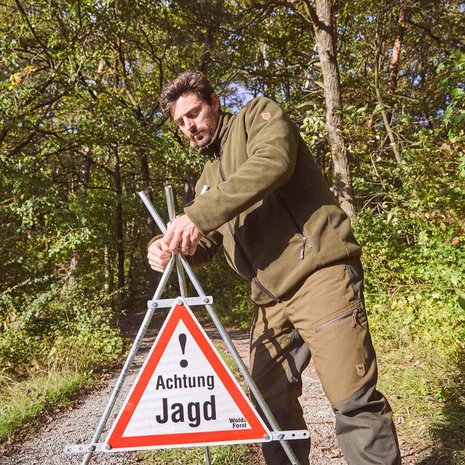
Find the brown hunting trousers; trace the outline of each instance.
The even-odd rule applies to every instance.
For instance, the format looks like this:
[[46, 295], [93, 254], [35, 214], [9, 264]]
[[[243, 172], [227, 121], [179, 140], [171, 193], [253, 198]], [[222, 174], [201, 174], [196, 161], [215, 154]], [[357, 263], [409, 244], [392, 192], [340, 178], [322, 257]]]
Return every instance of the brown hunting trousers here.
[[[330, 266], [317, 271], [310, 276], [294, 291], [285, 296], [281, 302], [255, 308], [251, 333], [251, 374], [282, 430], [306, 429], [302, 408], [298, 399], [302, 392], [302, 373], [312, 357], [314, 365], [336, 417], [336, 434], [343, 453], [349, 465], [399, 465], [401, 461], [395, 429], [391, 417], [391, 409], [385, 397], [376, 390], [377, 374], [376, 358], [369, 331], [363, 296], [363, 271], [359, 259], [351, 259], [346, 262]], [[290, 463], [279, 442], [275, 441], [262, 446], [267, 465], [286, 465]], [[302, 465], [309, 465], [310, 440], [295, 440], [289, 442]]]

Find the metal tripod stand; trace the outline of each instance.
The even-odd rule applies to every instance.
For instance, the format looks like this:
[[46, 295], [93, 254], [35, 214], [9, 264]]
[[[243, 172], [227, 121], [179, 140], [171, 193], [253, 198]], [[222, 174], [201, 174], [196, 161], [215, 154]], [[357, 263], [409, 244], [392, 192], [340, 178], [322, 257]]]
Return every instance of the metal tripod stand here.
[[[300, 463], [289, 445], [288, 440], [309, 438], [309, 432], [305, 430], [291, 431], [281, 431], [272, 413], [253, 380], [227, 332], [218, 317], [212, 305], [212, 298], [206, 295], [191, 267], [183, 255], [173, 255], [170, 261], [162, 275], [152, 300], [148, 301], [147, 311], [130, 351], [92, 438], [90, 444], [69, 445], [64, 448], [66, 453], [85, 453], [81, 465], [87, 465], [94, 452], [106, 452], [110, 450], [108, 444], [98, 443], [110, 415], [115, 405], [132, 362], [137, 353], [156, 309], [161, 308], [171, 307], [177, 299], [160, 299], [175, 265], [177, 273], [181, 297], [187, 304], [192, 306], [199, 305], [204, 306], [249, 388], [270, 426], [270, 439], [279, 441], [292, 465], [300, 465]], [[162, 233], [166, 233], [166, 226], [145, 192], [143, 191], [138, 194]], [[175, 218], [174, 198], [171, 186], [166, 186], [165, 191], [170, 221]], [[197, 293], [199, 297], [186, 297], [187, 291], [184, 273], [185, 271]], [[211, 465], [210, 450], [205, 446], [205, 460], [207, 465]]]

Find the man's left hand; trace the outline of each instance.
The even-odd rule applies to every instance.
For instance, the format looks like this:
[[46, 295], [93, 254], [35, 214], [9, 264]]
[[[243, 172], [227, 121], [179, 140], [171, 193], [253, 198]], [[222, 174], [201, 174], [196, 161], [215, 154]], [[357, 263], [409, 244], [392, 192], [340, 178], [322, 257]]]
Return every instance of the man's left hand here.
[[184, 214], [176, 217], [169, 225], [163, 239], [170, 251], [176, 254], [191, 255], [195, 253], [197, 245], [201, 237], [201, 234], [199, 230], [192, 222], [187, 215]]

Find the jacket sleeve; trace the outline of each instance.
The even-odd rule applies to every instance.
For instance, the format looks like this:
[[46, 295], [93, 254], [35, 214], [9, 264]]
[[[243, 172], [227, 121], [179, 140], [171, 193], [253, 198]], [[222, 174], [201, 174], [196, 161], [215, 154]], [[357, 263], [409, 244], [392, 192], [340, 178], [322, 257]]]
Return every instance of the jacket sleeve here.
[[247, 158], [232, 175], [202, 196], [197, 197], [193, 203], [184, 209], [186, 213], [203, 234], [207, 234], [229, 221], [268, 195], [286, 182], [292, 175], [295, 168], [298, 145], [298, 129], [280, 107], [270, 99], [260, 98], [254, 100], [247, 105], [244, 117], [246, 137], [247, 141], [245, 147]]
[[[197, 245], [196, 251], [194, 255], [185, 255], [186, 260], [194, 267], [199, 267], [211, 262], [222, 245], [223, 241], [223, 237], [221, 233], [215, 230], [203, 235]], [[202, 188], [206, 182], [205, 175], [205, 171], [203, 171], [195, 187], [196, 195], [195, 200], [206, 194], [201, 194]], [[160, 234], [150, 239], [149, 246], [156, 240], [162, 238], [164, 234]]]
[[185, 256], [189, 264], [195, 267], [199, 267], [207, 264], [212, 261], [215, 255], [220, 248], [222, 244], [222, 235], [218, 231], [214, 231], [206, 236], [203, 236], [197, 245], [197, 248], [195, 254], [190, 256]]

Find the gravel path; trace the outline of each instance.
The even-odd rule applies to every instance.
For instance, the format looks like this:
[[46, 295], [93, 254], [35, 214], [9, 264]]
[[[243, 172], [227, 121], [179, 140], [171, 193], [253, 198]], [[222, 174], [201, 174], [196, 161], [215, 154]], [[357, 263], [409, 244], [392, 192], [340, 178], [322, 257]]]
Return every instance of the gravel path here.
[[[81, 463], [82, 455], [65, 455], [63, 449], [66, 444], [88, 443], [104, 409], [119, 372], [103, 381], [101, 386], [84, 395], [68, 410], [60, 412], [39, 428], [37, 432], [28, 436], [22, 441], [13, 445], [0, 459], [0, 465], [77, 465]], [[336, 441], [334, 430], [334, 416], [325, 397], [313, 366], [311, 364], [304, 373], [304, 391], [301, 399], [307, 423], [312, 439], [311, 465], [346, 465]], [[161, 322], [157, 321], [152, 325], [158, 329], [149, 329], [139, 354], [136, 358], [113, 413], [107, 424], [111, 425], [147, 353], [153, 342]], [[131, 465], [143, 464], [144, 460], [135, 453], [119, 453], [115, 454], [95, 453], [91, 460], [91, 464]], [[231, 331], [230, 334], [238, 351], [248, 365], [248, 334], [242, 331]], [[131, 316], [132, 326], [125, 328], [129, 336], [133, 339], [142, 315]], [[213, 340], [217, 339], [215, 332], [208, 332]], [[408, 460], [410, 464], [419, 462]]]

